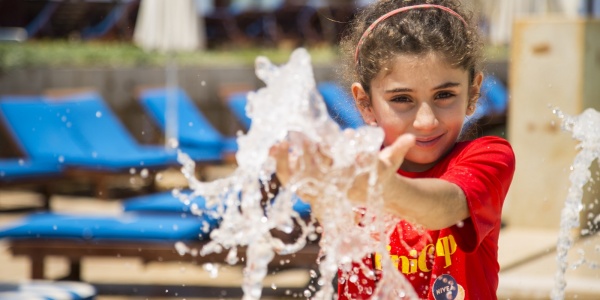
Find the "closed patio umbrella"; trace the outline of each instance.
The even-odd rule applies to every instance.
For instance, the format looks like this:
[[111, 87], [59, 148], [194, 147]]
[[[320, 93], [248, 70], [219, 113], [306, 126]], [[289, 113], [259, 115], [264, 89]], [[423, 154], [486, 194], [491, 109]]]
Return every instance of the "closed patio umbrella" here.
[[148, 51], [156, 51], [167, 54], [168, 60], [166, 71], [166, 84], [170, 91], [167, 101], [166, 114], [165, 147], [170, 148], [178, 148], [177, 127], [177, 111], [175, 90], [177, 86], [177, 66], [174, 56], [179, 52], [194, 51], [204, 46], [200, 36], [198, 14], [194, 0], [142, 0], [140, 6], [133, 38], [135, 44]]

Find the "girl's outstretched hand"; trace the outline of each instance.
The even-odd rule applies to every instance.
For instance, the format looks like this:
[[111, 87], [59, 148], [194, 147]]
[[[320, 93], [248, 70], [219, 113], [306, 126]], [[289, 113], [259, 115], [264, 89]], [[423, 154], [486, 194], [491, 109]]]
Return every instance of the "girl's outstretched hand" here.
[[[298, 189], [294, 192], [303, 200], [309, 203], [315, 209], [316, 199], [322, 196], [327, 184], [335, 184], [336, 179], [354, 173], [342, 170], [331, 170], [333, 160], [323, 148], [308, 139], [304, 134], [296, 132], [290, 132], [287, 140], [295, 140], [297, 145], [302, 144], [301, 149], [292, 150], [290, 142], [286, 141], [281, 142], [270, 149], [270, 156], [276, 160], [276, 170], [277, 178], [283, 186], [289, 187], [290, 183], [298, 184]], [[378, 182], [383, 185], [392, 183], [397, 171], [401, 165], [407, 152], [415, 144], [415, 136], [406, 134], [397, 138], [393, 144], [381, 150], [378, 156]], [[349, 199], [358, 204], [363, 204], [367, 201], [368, 189], [368, 174], [363, 174], [355, 179], [348, 192]]]
[[[403, 134], [396, 139], [391, 145], [381, 150], [378, 156], [378, 173], [377, 182], [382, 186], [383, 190], [387, 184], [394, 184], [394, 177], [397, 176], [397, 172], [404, 161], [405, 156], [409, 150], [415, 143], [415, 137], [411, 134]], [[368, 195], [368, 174], [364, 174], [357, 177], [354, 182], [348, 193], [349, 199], [359, 204], [363, 204], [367, 201]]]
[[[324, 187], [324, 183], [328, 181], [326, 177], [332, 176], [331, 167], [333, 161], [318, 145], [311, 141], [303, 134], [299, 132], [290, 132], [286, 141], [281, 142], [270, 149], [270, 156], [274, 158], [276, 162], [276, 172], [279, 182], [284, 186], [288, 187], [290, 183], [298, 184], [299, 189], [294, 192], [303, 200], [314, 206], [316, 199], [321, 196]], [[288, 140], [294, 140], [296, 143], [301, 145], [300, 149], [293, 149]]]

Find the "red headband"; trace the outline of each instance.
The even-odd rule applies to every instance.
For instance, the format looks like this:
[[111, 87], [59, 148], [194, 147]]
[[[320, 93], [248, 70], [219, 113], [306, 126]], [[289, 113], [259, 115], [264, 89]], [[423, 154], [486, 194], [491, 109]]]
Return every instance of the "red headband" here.
[[468, 26], [466, 21], [458, 13], [451, 9], [447, 7], [441, 5], [427, 4], [421, 4], [419, 5], [415, 5], [403, 7], [391, 11], [380, 17], [371, 24], [365, 31], [361, 37], [357, 45], [355, 53], [355, 62], [358, 63], [358, 58], [359, 50], [362, 45], [363, 41], [377, 25], [377, 24], [393, 15], [409, 10], [413, 9], [428, 8], [437, 8], [447, 12], [455, 16], [461, 20], [466, 26]]

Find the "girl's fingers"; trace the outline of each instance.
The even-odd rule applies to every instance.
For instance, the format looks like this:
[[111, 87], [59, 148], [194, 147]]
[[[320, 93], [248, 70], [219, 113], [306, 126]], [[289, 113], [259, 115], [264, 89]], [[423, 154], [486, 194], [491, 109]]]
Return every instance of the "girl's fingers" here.
[[270, 148], [270, 156], [274, 158], [276, 162], [276, 171], [277, 177], [283, 186], [287, 185], [289, 181], [290, 176], [289, 153], [288, 148], [289, 150], [289, 143], [285, 142], [282, 142]]
[[409, 150], [415, 143], [415, 136], [411, 134], [403, 134], [396, 139], [390, 146], [385, 148], [380, 152], [379, 157], [382, 162], [388, 167], [392, 168], [394, 170], [398, 169], [402, 163], [406, 154]]

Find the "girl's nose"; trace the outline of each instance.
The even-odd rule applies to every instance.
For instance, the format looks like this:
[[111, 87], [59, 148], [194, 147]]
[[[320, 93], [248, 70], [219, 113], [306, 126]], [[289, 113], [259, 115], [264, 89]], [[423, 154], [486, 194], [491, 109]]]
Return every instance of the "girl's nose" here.
[[432, 108], [426, 103], [422, 103], [419, 107], [417, 111], [413, 125], [415, 129], [422, 130], [429, 130], [434, 128], [438, 125], [438, 121]]

